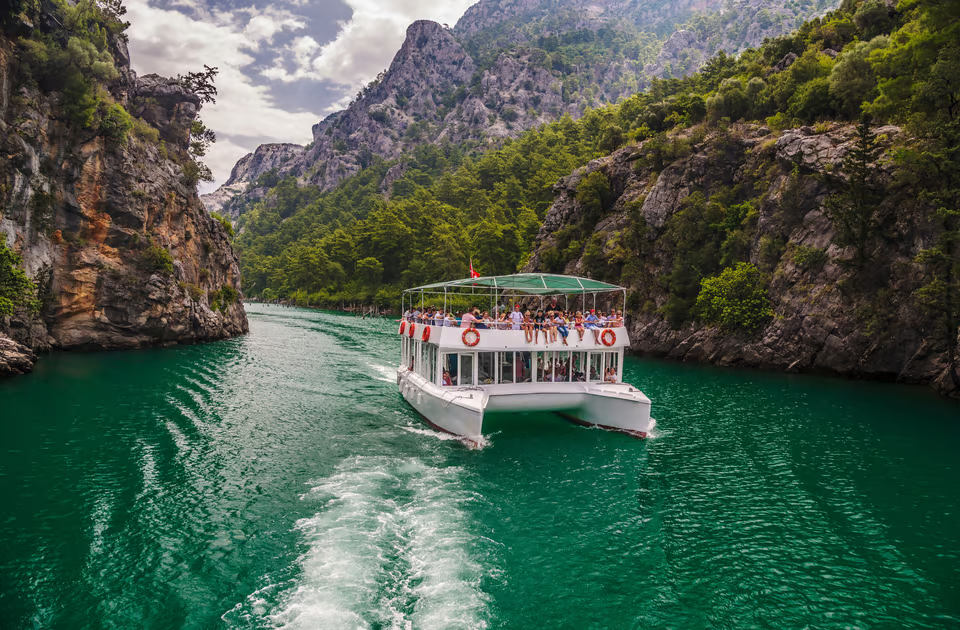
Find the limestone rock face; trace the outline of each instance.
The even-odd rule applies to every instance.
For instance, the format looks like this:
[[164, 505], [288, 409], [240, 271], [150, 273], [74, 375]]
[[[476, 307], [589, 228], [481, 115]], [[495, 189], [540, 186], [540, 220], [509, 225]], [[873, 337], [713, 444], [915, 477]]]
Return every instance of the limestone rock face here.
[[[822, 131], [800, 127], [772, 137], [766, 127], [736, 124], [729, 132], [714, 131], [706, 139], [679, 137], [689, 142], [689, 151], [655, 174], [643, 145], [628, 147], [592, 162], [557, 183], [555, 201], [547, 214], [526, 271], [549, 270], [545, 265], [570, 246], [563, 236], [587, 220], [588, 212], [575, 197], [578, 184], [587, 173], [602, 172], [609, 182], [612, 200], [585, 239], [582, 254], [565, 261], [562, 272], [627, 283], [632, 296], [628, 322], [634, 352], [679, 360], [794, 372], [813, 372], [930, 385], [946, 396], [960, 397], [960, 374], [951, 362], [942, 330], [916, 302], [915, 294], [924, 279], [915, 259], [920, 250], [931, 246], [937, 232], [925, 221], [918, 201], [906, 187], [890, 188], [878, 211], [883, 226], [871, 245], [871, 263], [861, 272], [848, 262], [853, 250], [836, 246], [834, 226], [825, 213], [825, 201], [842, 181], [843, 159], [855, 139], [854, 127], [837, 125]], [[670, 229], [682, 229], [673, 220], [696, 193], [727, 206], [733, 190], [750, 190], [756, 215], [748, 232], [747, 258], [767, 276], [774, 318], [755, 334], [729, 332], [694, 321], [673, 329], [664, 315], [669, 296], [666, 279], [676, 264]], [[885, 148], [903, 132], [889, 125], [874, 130]], [[884, 157], [874, 166], [884, 186], [892, 180], [890, 160]], [[590, 240], [601, 244], [602, 262], [585, 254]], [[633, 275], [623, 275], [630, 264]]]
[[107, 349], [214, 340], [245, 333], [249, 327], [241, 303], [217, 298], [225, 294], [232, 298], [241, 287], [238, 261], [223, 227], [207, 214], [181, 164], [187, 163], [188, 132], [201, 101], [174, 81], [153, 75], [139, 77], [130, 69], [122, 42], [110, 42], [121, 78], [108, 86], [113, 99], [157, 130], [155, 138], [131, 134], [126, 143], [119, 143], [91, 130], [75, 128], [61, 110], [59, 95], [16, 83], [16, 42], [0, 38], [0, 82], [5, 96], [0, 103], [0, 240], [23, 256], [27, 274], [39, 285], [43, 309], [38, 315], [22, 311], [0, 321], [0, 332], [36, 351], [54, 348]]
[[32, 372], [36, 356], [29, 347], [14, 341], [6, 336], [0, 335], [0, 378]]
[[235, 196], [247, 192], [248, 188], [254, 188], [244, 201], [255, 201], [261, 198], [263, 193], [253, 186], [262, 175], [274, 170], [278, 173], [292, 160], [302, 155], [305, 147], [289, 143], [262, 144], [252, 153], [246, 155], [235, 165], [228, 180], [214, 192], [199, 196], [208, 212], [216, 212], [235, 219], [240, 215], [238, 205], [230, 203]]

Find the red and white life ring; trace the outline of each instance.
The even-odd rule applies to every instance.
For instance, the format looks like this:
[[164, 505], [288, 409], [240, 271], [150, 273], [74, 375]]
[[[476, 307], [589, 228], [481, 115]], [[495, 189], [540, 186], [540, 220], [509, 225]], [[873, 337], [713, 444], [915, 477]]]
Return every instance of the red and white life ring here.
[[401, 321], [399, 330], [399, 334], [402, 335], [404, 334], [406, 326], [406, 321]]
[[431, 332], [431, 328], [428, 326], [426, 326], [422, 335], [422, 341], [424, 342], [428, 342], [430, 337]]
[[415, 323], [411, 323], [408, 334], [411, 339], [414, 335], [415, 330], [416, 326]]
[[613, 330], [609, 329], [605, 329], [600, 335], [600, 339], [603, 344], [608, 347], [614, 345], [616, 342], [616, 334]]
[[[469, 347], [474, 347], [479, 343], [480, 339], [480, 335], [478, 331], [474, 328], [467, 328], [462, 334], [462, 340], [465, 345]], [[472, 336], [472, 341], [468, 341], [468, 335]]]

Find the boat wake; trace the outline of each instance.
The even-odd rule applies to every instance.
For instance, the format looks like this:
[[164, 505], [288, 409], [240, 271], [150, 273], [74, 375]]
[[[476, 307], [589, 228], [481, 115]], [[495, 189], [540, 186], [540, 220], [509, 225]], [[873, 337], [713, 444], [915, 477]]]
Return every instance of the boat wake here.
[[471, 449], [477, 450], [492, 446], [492, 442], [489, 436], [480, 436], [479, 440], [476, 440], [431, 429], [413, 426], [408, 426], [400, 427], [406, 431], [413, 433], [430, 437], [443, 441], [454, 441], [459, 442]]
[[342, 463], [334, 475], [326, 479], [301, 498], [321, 505], [316, 515], [296, 522], [306, 551], [299, 557], [294, 578], [261, 588], [222, 618], [232, 626], [296, 628], [487, 628], [491, 614], [491, 600], [482, 585], [496, 575], [494, 545], [476, 529], [465, 508], [480, 498], [462, 485], [463, 469], [453, 467], [435, 468], [415, 459], [356, 456]]

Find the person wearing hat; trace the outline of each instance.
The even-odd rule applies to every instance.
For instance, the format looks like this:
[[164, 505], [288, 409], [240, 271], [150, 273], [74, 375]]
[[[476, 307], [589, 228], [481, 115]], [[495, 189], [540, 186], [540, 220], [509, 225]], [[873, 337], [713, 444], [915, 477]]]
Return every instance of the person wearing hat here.
[[584, 320], [585, 328], [592, 331], [595, 343], [599, 343], [599, 336], [600, 330], [598, 324], [599, 320], [595, 313], [595, 309], [591, 309]]

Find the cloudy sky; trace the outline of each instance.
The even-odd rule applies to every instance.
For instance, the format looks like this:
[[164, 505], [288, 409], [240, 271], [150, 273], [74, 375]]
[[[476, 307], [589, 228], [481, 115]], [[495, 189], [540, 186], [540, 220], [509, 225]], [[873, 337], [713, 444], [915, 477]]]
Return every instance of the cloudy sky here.
[[218, 141], [205, 159], [218, 181], [202, 187], [201, 192], [209, 192], [225, 180], [238, 159], [264, 142], [310, 142], [312, 125], [346, 105], [359, 88], [387, 67], [402, 43], [407, 25], [420, 18], [453, 25], [473, 0], [127, 0], [132, 67], [141, 75], [152, 73], [168, 76], [202, 70], [204, 64], [219, 67], [217, 104], [204, 106], [200, 118], [217, 133]]

